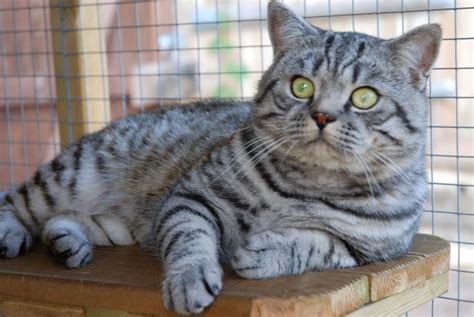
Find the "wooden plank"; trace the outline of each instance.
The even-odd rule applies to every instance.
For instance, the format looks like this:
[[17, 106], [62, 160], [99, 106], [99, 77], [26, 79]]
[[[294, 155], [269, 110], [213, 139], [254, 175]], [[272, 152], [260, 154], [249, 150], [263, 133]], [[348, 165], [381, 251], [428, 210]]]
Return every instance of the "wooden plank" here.
[[432, 277], [423, 283], [401, 293], [389, 297], [377, 302], [369, 304], [347, 315], [349, 317], [363, 317], [372, 316], [397, 317], [447, 292], [448, 290], [448, 273], [443, 273], [443, 274]]
[[229, 285], [234, 291], [236, 288], [235, 282], [237, 281], [243, 286], [241, 290], [242, 293], [249, 289], [257, 289], [257, 283], [259, 290], [253, 300], [251, 315], [255, 317], [266, 316], [341, 316], [369, 302], [369, 298], [368, 279], [362, 275], [354, 275], [333, 271], [331, 272], [315, 272], [309, 273], [299, 276], [281, 277], [264, 281], [246, 281], [237, 278], [234, 282]]
[[[45, 248], [36, 245], [31, 253], [21, 257], [0, 261], [0, 295], [62, 305], [90, 306], [146, 314], [175, 315], [165, 310], [161, 297], [161, 270], [156, 258], [136, 247], [108, 247], [96, 249], [93, 263], [83, 268], [71, 270], [55, 263], [48, 257]], [[224, 288], [214, 304], [206, 312], [206, 316], [222, 316], [232, 312], [232, 316], [267, 316], [278, 311], [284, 316], [300, 316], [300, 312], [310, 312], [316, 315], [330, 315], [339, 316], [351, 311], [369, 302], [367, 277], [335, 271], [327, 272], [312, 272], [300, 276], [284, 277], [266, 280], [245, 280], [239, 277], [231, 270], [227, 268], [225, 274]], [[41, 288], [45, 292], [37, 292]]]
[[436, 236], [422, 234], [418, 234], [415, 238], [409, 253], [409, 255], [398, 260], [385, 263], [377, 263], [344, 271], [351, 272], [357, 274], [365, 274], [369, 277], [370, 291], [370, 297], [371, 301], [377, 301], [387, 297], [404, 291], [413, 287], [434, 276], [448, 272], [449, 268], [449, 258], [450, 246], [448, 242]]
[[291, 316], [309, 316], [322, 317], [335, 315], [331, 309], [330, 297], [310, 298], [306, 297], [304, 298], [296, 298], [283, 301], [277, 298], [257, 299], [253, 301], [253, 305], [251, 311], [251, 317], [268, 317]]
[[428, 278], [448, 272], [449, 268], [450, 252], [450, 246], [449, 242], [438, 237], [432, 235], [422, 234], [418, 234], [415, 238], [410, 250], [410, 255], [424, 256], [426, 263], [426, 273]]
[[56, 104], [59, 122], [61, 144], [63, 147], [79, 138], [83, 135], [101, 129], [110, 119], [110, 107], [105, 44], [105, 35], [100, 28], [99, 21], [100, 11], [96, 0], [50, 0], [51, 5], [50, 10], [53, 40], [57, 98]]
[[[206, 316], [250, 316], [254, 317], [277, 316], [342, 316], [361, 307], [370, 301], [378, 303], [413, 290], [427, 291], [426, 287], [436, 286], [434, 293], [420, 298], [420, 302], [434, 298], [444, 286], [439, 283], [432, 284], [433, 278], [445, 276], [446, 272], [427, 279], [427, 260], [436, 255], [441, 262], [450, 260], [445, 252], [446, 246], [444, 239], [425, 247], [431, 237], [421, 238], [414, 245], [412, 250], [419, 255], [410, 255], [396, 261], [374, 264], [349, 270], [313, 272], [299, 276], [283, 277], [266, 280], [245, 280], [240, 278], [228, 267], [225, 271], [224, 288], [212, 306], [204, 312]], [[94, 262], [84, 268], [71, 270], [53, 263], [42, 246], [35, 246], [32, 252], [22, 257], [0, 261], [0, 296], [55, 304], [94, 307], [145, 314], [157, 314], [167, 316], [176, 316], [163, 307], [161, 295], [161, 270], [156, 258], [136, 247], [116, 247], [96, 248]], [[408, 310], [418, 300], [410, 301], [401, 296], [401, 308]], [[444, 254], [444, 259], [439, 258], [439, 254]]]
[[421, 256], [407, 256], [398, 260], [384, 263], [376, 263], [352, 269], [344, 270], [344, 272], [348, 272], [356, 274], [364, 274], [369, 278], [370, 292], [370, 301], [377, 301], [387, 297], [404, 291], [425, 281], [426, 277], [425, 267], [426, 265], [425, 259]]
[[83, 308], [78, 307], [64, 307], [55, 305], [51, 306], [40, 303], [36, 303], [16, 301], [6, 300], [1, 303], [0, 312], [0, 316], [5, 317], [26, 317], [30, 316], [43, 317], [83, 317], [85, 316]]

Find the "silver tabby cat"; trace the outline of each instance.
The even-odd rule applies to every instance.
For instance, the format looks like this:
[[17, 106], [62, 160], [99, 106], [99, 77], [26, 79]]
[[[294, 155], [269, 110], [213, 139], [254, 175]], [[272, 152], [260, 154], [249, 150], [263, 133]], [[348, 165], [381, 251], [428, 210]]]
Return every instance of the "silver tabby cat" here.
[[199, 313], [212, 302], [221, 289], [223, 273], [220, 262], [230, 263], [235, 271], [244, 278], [259, 279], [319, 270], [348, 267], [400, 257], [407, 252], [416, 231], [427, 192], [424, 164], [424, 156], [428, 109], [425, 91], [428, 76], [439, 49], [442, 31], [438, 25], [423, 25], [398, 38], [385, 40], [358, 33], [325, 31], [310, 25], [278, 1], [269, 3], [269, 29], [274, 52], [274, 62], [261, 79], [256, 96], [252, 102], [203, 101], [166, 110], [142, 113], [114, 122], [102, 131], [86, 136], [39, 169], [33, 178], [7, 195], [0, 204], [0, 254], [4, 257], [14, 257], [30, 248], [33, 236], [40, 236], [53, 255], [68, 267], [81, 267], [92, 261], [93, 245], [127, 245], [137, 243], [151, 248], [161, 259], [164, 270], [163, 293], [165, 306], [180, 313]]

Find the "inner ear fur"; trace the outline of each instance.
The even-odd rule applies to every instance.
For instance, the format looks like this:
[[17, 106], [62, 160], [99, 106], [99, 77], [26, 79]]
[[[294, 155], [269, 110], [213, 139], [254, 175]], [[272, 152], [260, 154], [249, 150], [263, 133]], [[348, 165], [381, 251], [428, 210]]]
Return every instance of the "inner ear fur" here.
[[407, 66], [417, 71], [425, 76], [428, 76], [438, 55], [442, 36], [442, 32], [441, 27], [437, 24], [427, 24], [418, 27], [403, 35], [395, 39], [389, 40], [389, 45], [397, 64], [401, 66]]
[[274, 0], [268, 3], [268, 29], [274, 53], [285, 51], [292, 48], [295, 43], [302, 40], [306, 35], [313, 33], [322, 33], [324, 31], [315, 27], [308, 23], [301, 17], [295, 13], [288, 7], [279, 1]]

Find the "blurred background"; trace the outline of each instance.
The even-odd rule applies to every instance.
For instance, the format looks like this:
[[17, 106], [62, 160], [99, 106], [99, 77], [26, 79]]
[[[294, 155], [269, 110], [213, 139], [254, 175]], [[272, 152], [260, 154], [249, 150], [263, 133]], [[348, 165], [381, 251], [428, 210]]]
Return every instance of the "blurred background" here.
[[[260, 75], [272, 63], [272, 53], [266, 27], [266, 0], [95, 0], [88, 3], [94, 8], [104, 45], [86, 53], [100, 55], [106, 64], [98, 76], [101, 82], [108, 82], [107, 103], [108, 118], [114, 119], [145, 109], [170, 106], [175, 102], [215, 97], [245, 99], [253, 98]], [[407, 314], [411, 316], [474, 316], [474, 23], [474, 0], [288, 0], [284, 2], [314, 25], [339, 31], [353, 30], [385, 38], [395, 37], [421, 24], [438, 23], [443, 27], [443, 40], [440, 55], [432, 73], [428, 93], [430, 97], [430, 130], [426, 157], [430, 188], [430, 196], [425, 207], [420, 232], [435, 234], [451, 242], [450, 288], [448, 294]], [[0, 192], [30, 177], [39, 164], [49, 160], [60, 151], [57, 104], [62, 101], [56, 94], [57, 80], [67, 81], [69, 74], [54, 73], [55, 59], [68, 57], [64, 50], [53, 49], [52, 32], [74, 32], [78, 29], [55, 29], [50, 22], [50, 4], [48, 0], [1, 0], [0, 5]], [[73, 8], [76, 0], [63, 2]]]

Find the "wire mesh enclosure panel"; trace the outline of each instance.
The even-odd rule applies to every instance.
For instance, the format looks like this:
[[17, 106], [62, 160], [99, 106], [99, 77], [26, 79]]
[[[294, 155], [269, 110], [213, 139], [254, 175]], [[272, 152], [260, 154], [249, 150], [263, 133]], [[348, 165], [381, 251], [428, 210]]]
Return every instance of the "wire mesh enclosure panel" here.
[[[4, 191], [31, 176], [40, 163], [47, 161], [60, 151], [60, 145], [74, 140], [80, 134], [98, 129], [110, 120], [146, 109], [171, 106], [176, 102], [206, 98], [253, 98], [260, 75], [272, 62], [272, 53], [266, 27], [267, 0], [63, 0], [2, 0], [0, 6], [0, 191]], [[426, 156], [430, 190], [420, 228], [422, 233], [432, 233], [450, 241], [452, 250], [449, 293], [411, 312], [408, 316], [473, 316], [474, 310], [474, 84], [474, 2], [457, 0], [288, 0], [284, 2], [316, 26], [341, 31], [352, 30], [386, 38], [395, 37], [421, 24], [438, 22], [444, 30], [440, 55], [432, 73], [428, 90], [430, 98], [430, 129]], [[79, 95], [75, 95], [74, 87], [83, 87]], [[83, 110], [78, 117], [78, 106]]]

